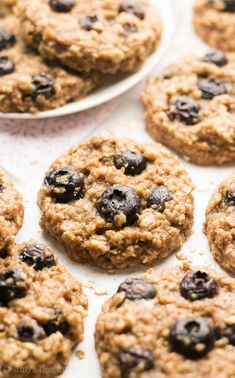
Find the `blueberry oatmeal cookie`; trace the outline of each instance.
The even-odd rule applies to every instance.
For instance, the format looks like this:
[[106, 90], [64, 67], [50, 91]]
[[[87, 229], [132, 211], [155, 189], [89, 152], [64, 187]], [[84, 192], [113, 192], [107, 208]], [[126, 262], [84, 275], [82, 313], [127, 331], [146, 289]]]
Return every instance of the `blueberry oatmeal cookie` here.
[[89, 71], [96, 68], [104, 73], [115, 73], [120, 70], [130, 72], [138, 70], [147, 57], [157, 46], [160, 40], [162, 27], [158, 10], [146, 0], [88, 0], [84, 2], [77, 0], [19, 0], [18, 13], [21, 19], [24, 38], [27, 44], [39, 50], [40, 54], [48, 59], [58, 60], [64, 65], [78, 71]]
[[187, 57], [169, 67], [155, 79], [150, 78], [142, 96], [145, 112], [145, 120], [147, 129], [154, 139], [170, 147], [186, 159], [200, 165], [222, 164], [235, 162], [235, 108], [234, 104], [235, 86], [235, 54], [226, 55], [217, 49], [209, 52], [203, 57], [199, 58], [193, 57]]
[[18, 232], [21, 227], [23, 223], [24, 213], [24, 209], [21, 195], [16, 189], [12, 181], [0, 167], [0, 258], [1, 260], [1, 255], [5, 254], [4, 249], [7, 245]]
[[49, 65], [44, 62], [39, 55], [31, 51], [25, 49], [24, 45], [19, 36], [19, 23], [15, 16], [10, 15], [0, 21], [0, 112], [35, 112], [52, 109], [62, 106], [68, 102], [77, 100], [85, 95], [94, 88], [97, 82], [97, 74], [80, 75], [67, 71], [59, 66]]
[[74, 346], [83, 339], [83, 321], [87, 311], [87, 299], [83, 293], [81, 283], [73, 278], [68, 271], [59, 264], [56, 258], [48, 248], [34, 241], [9, 248], [7, 256], [0, 263], [0, 378], [56, 376], [60, 375], [67, 364]]
[[196, 31], [201, 38], [210, 45], [215, 48], [221, 49], [225, 51], [229, 51], [234, 52], [235, 48], [234, 34], [235, 34], [235, 0], [196, 0], [194, 7], [194, 26]]
[[235, 171], [217, 187], [212, 196], [207, 208], [206, 213], [205, 232], [208, 238], [210, 248], [215, 258], [220, 264], [224, 268], [235, 274]]
[[46, 174], [43, 185], [39, 193], [38, 202], [42, 212], [41, 227], [62, 243], [70, 257], [76, 261], [90, 263], [107, 270], [111, 271], [117, 268], [126, 268], [140, 264], [152, 264], [155, 260], [164, 258], [173, 252], [179, 249], [191, 233], [194, 207], [192, 194], [193, 186], [191, 180], [176, 158], [159, 144], [151, 144], [141, 145], [129, 140], [118, 140], [114, 138], [94, 137], [86, 142], [75, 146], [53, 163]]
[[235, 281], [226, 275], [202, 268], [198, 269], [186, 265], [171, 269], [158, 274], [151, 270], [146, 273], [143, 278], [129, 278], [120, 285], [115, 295], [105, 303], [96, 324], [95, 338], [97, 354], [101, 365], [103, 378], [177, 378], [231, 378], [235, 376], [235, 308], [230, 304], [234, 302], [235, 290]]

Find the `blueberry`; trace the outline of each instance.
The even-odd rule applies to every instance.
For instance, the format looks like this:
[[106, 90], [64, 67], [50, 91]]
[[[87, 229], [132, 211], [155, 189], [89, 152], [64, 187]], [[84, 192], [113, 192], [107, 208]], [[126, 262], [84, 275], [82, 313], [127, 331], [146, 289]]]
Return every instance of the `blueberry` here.
[[129, 13], [134, 15], [140, 19], [143, 20], [145, 17], [145, 9], [143, 5], [136, 0], [122, 0], [120, 4], [119, 12], [121, 13], [122, 12]]
[[1, 28], [0, 29], [0, 50], [2, 50], [6, 48], [10, 47], [14, 45], [16, 40], [14, 34], [5, 30]]
[[235, 325], [228, 325], [223, 328], [220, 329], [216, 329], [216, 339], [218, 340], [223, 338], [227, 338], [228, 342], [232, 345], [235, 346]]
[[122, 375], [124, 377], [128, 376], [131, 372], [138, 371], [138, 373], [150, 370], [154, 367], [154, 360], [152, 352], [150, 350], [144, 349], [138, 346], [133, 347], [125, 350], [121, 350], [118, 355], [118, 360]]
[[116, 168], [119, 169], [124, 168], [124, 171], [126, 175], [134, 176], [137, 175], [141, 174], [143, 170], [145, 170], [147, 163], [147, 161], [143, 155], [139, 152], [126, 151], [122, 151], [122, 152], [117, 153], [114, 157], [113, 161]]
[[93, 29], [94, 25], [94, 24], [98, 22], [98, 18], [95, 14], [94, 16], [82, 16], [79, 21], [80, 25], [82, 28], [83, 29], [87, 31], [91, 31]]
[[31, 96], [34, 101], [38, 96], [43, 96], [44, 98], [49, 99], [55, 94], [54, 84], [54, 80], [51, 75], [43, 73], [39, 73], [32, 75], [32, 77], [33, 91], [31, 95]]
[[45, 268], [49, 268], [55, 265], [56, 265], [54, 257], [52, 254], [46, 256], [45, 251], [43, 248], [35, 244], [31, 244], [26, 247], [20, 252], [19, 258], [28, 265], [33, 267], [36, 271], [40, 271], [44, 269]]
[[227, 64], [228, 62], [226, 55], [221, 51], [219, 50], [213, 50], [205, 55], [202, 59], [202, 61], [209, 63], [215, 64], [217, 66], [221, 67]]
[[15, 299], [20, 298], [25, 296], [27, 292], [27, 284], [24, 279], [23, 276], [23, 272], [19, 269], [9, 269], [0, 274], [0, 302], [5, 306], [7, 306], [10, 301]]
[[232, 190], [232, 191], [228, 193], [226, 199], [226, 203], [230, 206], [235, 206], [235, 190]]
[[140, 200], [135, 191], [131, 188], [127, 186], [116, 185], [108, 189], [103, 193], [98, 202], [97, 209], [101, 216], [108, 222], [114, 222], [117, 215], [122, 214], [126, 217], [126, 221], [122, 225], [130, 226], [138, 219], [138, 215], [141, 211], [141, 207]]
[[138, 28], [134, 25], [129, 24], [131, 23], [125, 23], [127, 24], [122, 24], [123, 28], [127, 34], [135, 33], [138, 32]]
[[173, 199], [172, 195], [168, 189], [168, 188], [162, 185], [160, 186], [158, 186], [153, 189], [150, 194], [147, 203], [147, 207], [149, 208], [151, 207], [155, 209], [160, 212], [163, 212], [165, 209], [165, 203], [170, 201]]
[[196, 272], [191, 272], [186, 274], [180, 284], [180, 292], [183, 297], [191, 301], [204, 299], [205, 298], [212, 298], [217, 294], [219, 287], [218, 283], [206, 273], [204, 272], [198, 271]]
[[62, 321], [62, 323], [58, 318], [50, 320], [46, 323], [45, 323], [43, 327], [47, 335], [49, 336], [54, 333], [59, 332], [64, 335], [65, 335], [69, 332], [70, 328], [70, 326], [66, 321]]
[[0, 249], [0, 259], [5, 259], [8, 255], [8, 253], [6, 249], [2, 249], [1, 251]]
[[33, 325], [23, 324], [24, 323], [17, 325], [17, 334], [19, 339], [23, 342], [33, 342], [42, 339], [46, 336], [44, 331], [42, 327], [34, 325], [32, 326]]
[[192, 125], [198, 122], [201, 108], [199, 104], [193, 99], [191, 97], [185, 96], [179, 96], [175, 101], [170, 103], [169, 106], [167, 113], [170, 120], [174, 120], [176, 119], [186, 124], [187, 125]]
[[51, 191], [51, 196], [59, 203], [67, 203], [73, 200], [82, 198], [84, 190], [84, 178], [81, 172], [73, 168], [67, 167], [62, 167], [51, 171], [45, 178], [45, 184], [49, 186]]
[[169, 342], [171, 346], [172, 350], [190, 359], [196, 359], [204, 357], [209, 351], [213, 348], [215, 340], [215, 333], [213, 329], [209, 327], [209, 326], [203, 318], [198, 318], [196, 319], [192, 319], [180, 320], [175, 323], [170, 329]]
[[11, 59], [6, 56], [1, 56], [0, 59], [0, 76], [3, 76], [14, 72], [15, 70], [15, 65]]
[[70, 12], [75, 5], [75, 0], [50, 0], [49, 3], [54, 12], [58, 12], [67, 13], [65, 12]]
[[199, 82], [198, 87], [202, 93], [202, 98], [208, 100], [212, 99], [216, 96], [222, 95], [227, 93], [227, 90], [225, 84], [223, 80], [208, 78], [210, 79], [203, 79]]
[[136, 300], [147, 299], [154, 299], [157, 293], [155, 287], [151, 284], [142, 279], [136, 278], [128, 278], [122, 283], [120, 285], [117, 291], [117, 293], [124, 292], [127, 299], [134, 301]]
[[235, 12], [235, 0], [222, 0], [224, 5], [224, 11], [229, 12]]

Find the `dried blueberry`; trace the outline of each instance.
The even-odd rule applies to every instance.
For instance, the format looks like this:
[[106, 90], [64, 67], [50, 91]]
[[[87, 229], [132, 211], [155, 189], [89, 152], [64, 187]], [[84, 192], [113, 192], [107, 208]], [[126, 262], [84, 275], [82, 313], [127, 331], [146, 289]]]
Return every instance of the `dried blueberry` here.
[[169, 106], [167, 113], [170, 120], [174, 120], [176, 119], [188, 125], [192, 125], [198, 122], [201, 108], [199, 104], [193, 99], [191, 97], [185, 96], [179, 96], [175, 101], [170, 103]]
[[203, 79], [199, 82], [198, 87], [202, 93], [202, 98], [208, 100], [212, 99], [216, 96], [222, 95], [227, 93], [227, 90], [225, 84], [223, 80], [208, 78], [210, 79]]
[[170, 331], [169, 340], [172, 350], [190, 359], [195, 359], [200, 358], [204, 356], [213, 348], [215, 340], [215, 333], [213, 329], [209, 327], [206, 321], [202, 318], [193, 319], [179, 320], [171, 327]]
[[46, 257], [45, 251], [43, 248], [35, 244], [31, 244], [26, 247], [20, 252], [19, 258], [28, 265], [33, 267], [36, 271], [40, 271], [44, 269], [45, 268], [49, 268], [55, 265], [55, 260], [53, 255], [51, 254], [47, 256]]
[[145, 18], [145, 9], [143, 5], [136, 0], [122, 0], [120, 4], [119, 12], [121, 13], [122, 12], [133, 14], [137, 17], [142, 20]]
[[5, 29], [0, 28], [0, 50], [2, 50], [9, 47], [13, 46], [16, 40], [14, 34], [5, 30]]
[[54, 333], [59, 332], [64, 335], [65, 335], [69, 332], [70, 328], [70, 325], [65, 321], [61, 321], [58, 319], [53, 319], [51, 320], [50, 320], [46, 323], [43, 326], [44, 329], [47, 335], [49, 336]]
[[223, 328], [219, 329], [216, 329], [216, 339], [218, 340], [223, 338], [227, 338], [229, 343], [230, 344], [234, 346], [235, 346], [235, 325], [228, 325]]
[[25, 296], [27, 292], [27, 284], [24, 279], [23, 276], [23, 272], [19, 269], [14, 269], [16, 270], [10, 269], [12, 270], [7, 270], [0, 274], [0, 302], [5, 306], [7, 306], [10, 301], [16, 299], [16, 298], [20, 298]]
[[133, 347], [125, 350], [121, 350], [118, 355], [118, 359], [120, 368], [122, 373], [122, 376], [125, 377], [129, 375], [132, 371], [142, 372], [150, 370], [154, 367], [154, 360], [152, 352], [150, 350], [144, 349], [138, 346]]
[[224, 11], [229, 12], [235, 12], [235, 0], [222, 0], [224, 5]]
[[217, 294], [219, 287], [218, 283], [206, 273], [204, 272], [198, 271], [196, 272], [191, 272], [186, 274], [180, 284], [180, 292], [183, 297], [191, 301], [204, 299], [205, 298], [212, 298]]
[[228, 193], [226, 199], [226, 203], [230, 206], [235, 206], [235, 190], [232, 190], [232, 191]]
[[116, 168], [119, 169], [124, 168], [125, 175], [129, 175], [133, 176], [141, 174], [144, 169], [146, 168], [147, 162], [147, 161], [143, 155], [139, 152], [134, 152], [130, 151], [126, 150], [128, 151], [123, 151], [116, 154], [114, 157], [113, 161]]
[[34, 101], [38, 96], [42, 96], [46, 98], [46, 99], [50, 99], [55, 93], [54, 84], [54, 80], [51, 75], [43, 73], [39, 73], [32, 75], [32, 77], [33, 91], [31, 95], [31, 96]]
[[172, 195], [168, 189], [168, 188], [162, 185], [154, 188], [151, 192], [147, 202], [147, 207], [151, 207], [155, 209], [160, 212], [163, 212], [165, 209], [165, 203], [170, 201], [173, 199]]
[[0, 249], [0, 259], [5, 259], [8, 255], [8, 253], [6, 249], [2, 249], [1, 251]]
[[44, 331], [43, 328], [37, 325], [27, 325], [22, 323], [17, 326], [17, 334], [19, 339], [23, 342], [33, 342], [42, 339], [46, 336]]
[[45, 184], [50, 187], [51, 195], [58, 203], [67, 203], [73, 200], [82, 198], [84, 190], [84, 178], [80, 171], [73, 168], [67, 167], [62, 167], [51, 171], [45, 178]]
[[15, 65], [13, 61], [9, 58], [6, 56], [1, 56], [0, 59], [0, 76], [3, 76], [14, 72], [15, 70]]
[[99, 200], [97, 205], [97, 209], [101, 216], [108, 222], [114, 222], [116, 216], [123, 214], [126, 218], [122, 224], [123, 225], [130, 226], [138, 219], [138, 215], [141, 211], [141, 207], [140, 200], [134, 189], [127, 186], [116, 185], [111, 188], [107, 189], [102, 195]]
[[131, 34], [129, 33], [134, 33], [138, 32], [138, 28], [134, 25], [129, 24], [131, 23], [125, 23], [127, 24], [122, 24], [123, 28], [124, 29], [126, 33]]
[[58, 12], [67, 13], [65, 12], [70, 12], [75, 5], [75, 0], [50, 0], [49, 3], [54, 12]]
[[209, 63], [215, 64], [217, 66], [221, 67], [227, 64], [228, 62], [226, 55], [221, 51], [219, 50], [213, 50], [205, 55], [202, 59], [202, 61]]
[[124, 292], [127, 299], [134, 301], [136, 300], [147, 299], [153, 299], [156, 295], [156, 291], [155, 287], [151, 284], [142, 279], [136, 278], [128, 278], [122, 283], [120, 285], [117, 291], [117, 293]]
[[95, 14], [94, 16], [82, 16], [79, 21], [80, 25], [82, 28], [83, 29], [87, 31], [91, 31], [93, 29], [94, 25], [94, 24], [98, 22], [98, 18]]

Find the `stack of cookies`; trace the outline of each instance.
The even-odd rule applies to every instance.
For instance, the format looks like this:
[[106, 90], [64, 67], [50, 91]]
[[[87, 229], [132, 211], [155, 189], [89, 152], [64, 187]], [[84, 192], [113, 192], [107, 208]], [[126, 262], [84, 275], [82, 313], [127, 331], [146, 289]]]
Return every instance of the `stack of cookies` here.
[[158, 10], [146, 0], [90, 0], [82, 3], [77, 0], [1, 0], [0, 7], [0, 91], [1, 95], [0, 112], [35, 112], [57, 108], [69, 102], [76, 101], [87, 94], [99, 84], [99, 79], [102, 74], [115, 74], [120, 71], [125, 72], [134, 72], [138, 70], [146, 59], [154, 50], [160, 42], [162, 28]]

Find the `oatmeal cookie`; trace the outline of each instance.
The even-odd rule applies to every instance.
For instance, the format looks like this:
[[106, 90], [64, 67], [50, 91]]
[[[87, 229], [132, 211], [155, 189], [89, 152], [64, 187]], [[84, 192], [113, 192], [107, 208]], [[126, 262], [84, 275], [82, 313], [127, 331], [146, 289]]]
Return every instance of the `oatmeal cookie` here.
[[0, 168], [0, 256], [5, 253], [4, 250], [5, 247], [12, 239], [17, 234], [23, 223], [24, 213], [24, 209], [21, 194], [17, 191], [10, 178], [6, 175], [4, 171]]
[[158, 10], [146, 0], [87, 0], [82, 2], [78, 0], [20, 0], [18, 4], [18, 14], [22, 21], [22, 30], [25, 42], [29, 45], [39, 50], [40, 54], [48, 59], [58, 60], [64, 65], [78, 71], [89, 71], [96, 68], [104, 73], [115, 73], [120, 70], [130, 72], [138, 70], [149, 54], [153, 52], [160, 40], [162, 27]]
[[151, 78], [148, 82], [142, 97], [145, 110], [145, 120], [147, 129], [154, 139], [170, 147], [187, 160], [200, 165], [222, 164], [235, 162], [235, 107], [234, 103], [235, 87], [235, 54], [226, 55], [218, 50], [214, 50], [199, 58], [189, 56], [169, 67], [155, 79]]
[[115, 295], [104, 304], [102, 311], [97, 321], [95, 335], [96, 349], [102, 369], [102, 378], [213, 378], [217, 377], [230, 378], [235, 377], [235, 308], [231, 305], [235, 299], [235, 281], [226, 275], [202, 268], [193, 268], [186, 265], [170, 269], [158, 274], [151, 270], [142, 278], [129, 278], [120, 285]]
[[235, 0], [196, 0], [194, 7], [194, 26], [196, 31], [201, 38], [210, 45], [215, 48], [221, 49], [225, 51], [235, 52], [235, 43], [234, 39], [235, 29]]
[[53, 163], [46, 174], [43, 185], [39, 193], [38, 202], [42, 212], [41, 227], [62, 243], [71, 258], [79, 262], [87, 262], [110, 271], [116, 268], [126, 268], [140, 264], [152, 264], [155, 260], [164, 258], [173, 252], [179, 249], [191, 233], [194, 207], [192, 194], [193, 186], [190, 178], [177, 159], [159, 144], [138, 144], [130, 140], [118, 140], [114, 138], [94, 137], [86, 142], [75, 146]]
[[235, 274], [235, 172], [220, 184], [213, 194], [206, 211], [205, 232], [208, 238], [210, 248], [215, 258], [220, 264], [224, 268]]
[[83, 339], [83, 320], [86, 315], [87, 305], [87, 299], [83, 293], [81, 283], [73, 278], [68, 271], [59, 264], [56, 258], [48, 248], [34, 241], [9, 248], [6, 257], [0, 261], [0, 378], [56, 376], [60, 375], [68, 362], [74, 346]]
[[19, 36], [19, 26], [18, 21], [15, 16], [8, 16], [0, 21], [0, 112], [35, 112], [57, 108], [71, 101], [74, 101], [85, 95], [94, 88], [97, 82], [97, 74], [79, 75], [68, 71], [58, 66], [46, 64], [39, 55], [34, 52], [27, 50]]

